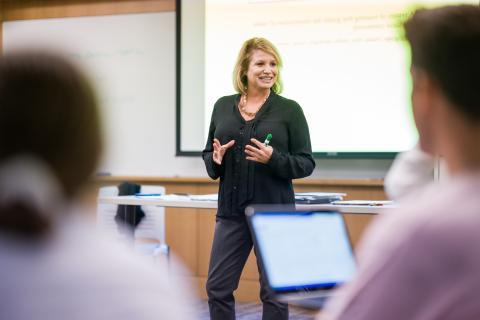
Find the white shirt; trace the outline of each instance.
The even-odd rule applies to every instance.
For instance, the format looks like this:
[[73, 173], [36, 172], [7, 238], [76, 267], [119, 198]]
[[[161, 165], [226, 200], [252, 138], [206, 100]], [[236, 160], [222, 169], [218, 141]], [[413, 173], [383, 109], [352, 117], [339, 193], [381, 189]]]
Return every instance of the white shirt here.
[[[59, 223], [56, 234], [44, 243], [22, 243], [13, 238], [4, 236], [0, 237], [0, 319], [36, 319], [61, 320], [110, 319], [114, 320], [129, 319], [176, 319], [181, 320], [194, 319], [193, 307], [195, 303], [186, 285], [179, 279], [169, 276], [169, 272], [158, 265], [150, 264], [131, 253], [125, 248], [95, 235], [95, 229], [89, 227], [82, 218], [73, 214]], [[169, 267], [175, 270], [176, 264], [172, 261]]]
[[413, 149], [399, 154], [393, 162], [385, 178], [384, 184], [385, 186], [385, 191], [389, 199], [396, 201], [402, 200], [410, 195], [415, 194], [430, 184], [434, 181], [435, 157], [424, 152], [417, 145]]
[[170, 319], [187, 320], [195, 318], [193, 309], [196, 302], [185, 283], [174, 276], [180, 266], [174, 261], [170, 261], [168, 270], [161, 266], [146, 261], [130, 252], [122, 245], [101, 237], [73, 203], [65, 203], [60, 195], [57, 183], [47, 168], [35, 159], [22, 157], [0, 164], [0, 200], [4, 205], [15, 198], [41, 209], [42, 214], [48, 214], [53, 222], [53, 232], [42, 240], [21, 239], [10, 234], [0, 231], [0, 319], [84, 320], [89, 319], [110, 320], [149, 320]]

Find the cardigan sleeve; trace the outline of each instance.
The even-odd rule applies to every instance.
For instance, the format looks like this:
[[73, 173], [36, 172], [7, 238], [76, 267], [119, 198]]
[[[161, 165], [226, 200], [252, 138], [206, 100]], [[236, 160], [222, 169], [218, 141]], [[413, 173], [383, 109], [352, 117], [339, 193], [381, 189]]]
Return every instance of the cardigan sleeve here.
[[209, 177], [215, 180], [223, 175], [224, 168], [224, 164], [219, 165], [213, 161], [213, 141], [216, 127], [215, 122], [215, 116], [217, 108], [218, 100], [216, 104], [215, 104], [211, 119], [206, 145], [202, 153], [202, 157], [204, 161], [206, 168]]
[[292, 113], [289, 118], [288, 126], [289, 132], [289, 152], [287, 153], [278, 151], [274, 149], [271, 157], [267, 165], [271, 167], [275, 173], [277, 175], [285, 179], [293, 179], [302, 178], [310, 175], [313, 171], [315, 167], [315, 163], [312, 154], [310, 138], [308, 125], [301, 107], [296, 102], [292, 109]]

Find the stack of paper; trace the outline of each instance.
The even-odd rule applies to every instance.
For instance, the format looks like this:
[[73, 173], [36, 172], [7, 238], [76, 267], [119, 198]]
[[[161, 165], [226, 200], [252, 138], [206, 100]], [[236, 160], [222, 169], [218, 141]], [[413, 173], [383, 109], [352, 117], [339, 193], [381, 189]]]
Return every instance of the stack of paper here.
[[347, 201], [337, 201], [333, 202], [333, 204], [338, 205], [344, 205], [363, 206], [383, 206], [394, 205], [393, 201], [383, 200], [349, 200]]
[[218, 201], [218, 194], [206, 194], [202, 195], [190, 195], [190, 199], [196, 201]]
[[334, 201], [338, 201], [343, 199], [343, 197], [347, 194], [343, 193], [318, 192], [308, 192], [306, 193], [295, 193], [295, 202], [298, 204], [324, 204], [331, 203]]

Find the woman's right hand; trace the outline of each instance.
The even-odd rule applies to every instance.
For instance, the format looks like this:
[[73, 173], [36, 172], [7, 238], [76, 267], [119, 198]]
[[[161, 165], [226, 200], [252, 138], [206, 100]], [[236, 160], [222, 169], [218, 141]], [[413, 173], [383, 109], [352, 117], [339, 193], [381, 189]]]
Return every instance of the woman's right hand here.
[[225, 153], [228, 149], [234, 145], [235, 141], [236, 140], [231, 140], [227, 143], [223, 145], [221, 145], [219, 140], [215, 138], [214, 137], [213, 144], [213, 149], [214, 147], [213, 156], [213, 161], [219, 165], [223, 164], [222, 163], [223, 157]]

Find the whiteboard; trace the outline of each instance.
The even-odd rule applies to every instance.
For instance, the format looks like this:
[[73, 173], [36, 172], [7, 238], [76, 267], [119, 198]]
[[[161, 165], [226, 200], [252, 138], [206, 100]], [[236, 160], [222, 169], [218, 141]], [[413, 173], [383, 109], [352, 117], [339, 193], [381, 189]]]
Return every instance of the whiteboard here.
[[93, 83], [98, 93], [104, 130], [105, 150], [98, 172], [107, 172], [113, 175], [149, 175], [166, 176], [189, 175], [206, 175], [201, 158], [178, 160], [175, 155], [175, 12], [169, 12], [103, 16], [63, 18], [11, 21], [3, 23], [3, 47], [5, 52], [25, 48], [43, 48], [60, 51], [82, 66]]

